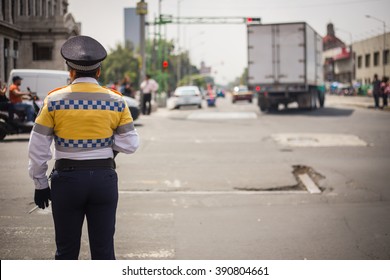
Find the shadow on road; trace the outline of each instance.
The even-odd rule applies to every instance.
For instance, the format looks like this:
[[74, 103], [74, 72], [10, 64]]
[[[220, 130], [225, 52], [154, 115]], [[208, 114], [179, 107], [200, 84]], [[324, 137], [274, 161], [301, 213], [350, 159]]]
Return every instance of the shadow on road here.
[[19, 142], [28, 142], [29, 140], [29, 138], [18, 138], [16, 139], [8, 139], [0, 140], [0, 143], [4, 143]]
[[312, 117], [347, 117], [352, 115], [354, 111], [353, 109], [336, 108], [330, 107], [325, 107], [327, 108], [322, 108], [315, 110], [292, 108], [283, 109], [278, 111], [273, 112], [269, 112], [268, 114], [273, 115], [300, 115]]

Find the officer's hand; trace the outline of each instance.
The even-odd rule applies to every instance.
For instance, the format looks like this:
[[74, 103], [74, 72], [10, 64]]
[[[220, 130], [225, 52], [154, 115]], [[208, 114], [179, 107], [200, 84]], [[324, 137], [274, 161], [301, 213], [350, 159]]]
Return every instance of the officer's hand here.
[[44, 209], [49, 206], [49, 200], [51, 200], [50, 193], [50, 189], [49, 187], [45, 189], [37, 189], [35, 190], [34, 201], [37, 206], [42, 209]]

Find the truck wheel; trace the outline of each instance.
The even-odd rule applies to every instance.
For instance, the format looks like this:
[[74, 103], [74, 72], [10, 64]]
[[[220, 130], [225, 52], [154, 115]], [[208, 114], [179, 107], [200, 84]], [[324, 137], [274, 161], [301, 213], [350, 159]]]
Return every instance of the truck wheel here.
[[260, 111], [262, 112], [266, 112], [268, 109], [265, 105], [264, 103], [263, 105], [259, 105]]
[[259, 96], [258, 99], [258, 105], [260, 109], [261, 112], [264, 112], [268, 110], [268, 108], [267, 103], [265, 99]]
[[310, 91], [310, 110], [313, 110], [317, 108], [317, 101], [319, 98], [319, 93], [316, 89], [312, 88]]
[[273, 112], [277, 112], [278, 110], [279, 104], [271, 104], [268, 110], [268, 111]]

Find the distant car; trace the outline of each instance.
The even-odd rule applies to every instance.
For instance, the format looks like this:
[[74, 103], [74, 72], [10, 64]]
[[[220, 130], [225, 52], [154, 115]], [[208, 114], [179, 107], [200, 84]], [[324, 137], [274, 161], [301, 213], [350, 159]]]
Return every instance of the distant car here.
[[253, 95], [252, 91], [249, 90], [247, 86], [236, 86], [233, 91], [232, 96], [232, 103], [235, 103], [236, 101], [243, 100], [248, 100], [251, 104], [253, 99]]
[[196, 86], [182, 86], [175, 89], [172, 99], [174, 109], [175, 108], [179, 108], [182, 106], [198, 106], [198, 108], [202, 108], [202, 96], [200, 91], [198, 87]]
[[132, 116], [133, 120], [135, 120], [139, 117], [140, 113], [140, 103], [135, 99], [131, 97], [126, 96], [122, 96], [125, 101], [126, 101], [127, 105], [128, 106]]

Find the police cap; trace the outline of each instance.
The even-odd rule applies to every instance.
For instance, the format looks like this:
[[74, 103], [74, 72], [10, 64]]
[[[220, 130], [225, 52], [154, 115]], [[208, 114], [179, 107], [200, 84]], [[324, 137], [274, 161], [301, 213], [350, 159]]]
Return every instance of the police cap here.
[[92, 38], [87, 36], [75, 36], [67, 40], [63, 45], [61, 49], [61, 54], [66, 61], [67, 65], [71, 68], [83, 72], [90, 72], [100, 67], [101, 63], [106, 57], [107, 53], [103, 46], [99, 42]]

